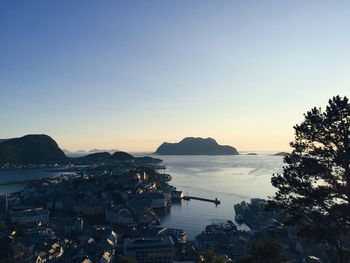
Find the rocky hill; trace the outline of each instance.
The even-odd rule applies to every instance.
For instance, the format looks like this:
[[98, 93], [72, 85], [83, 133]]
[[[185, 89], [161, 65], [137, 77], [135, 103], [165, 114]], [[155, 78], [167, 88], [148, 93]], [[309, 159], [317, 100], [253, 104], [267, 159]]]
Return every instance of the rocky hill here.
[[214, 139], [210, 138], [201, 138], [187, 137], [177, 143], [169, 143], [165, 142], [159, 146], [155, 153], [162, 155], [235, 155], [239, 154], [237, 150], [234, 147], [225, 145], [219, 145]]
[[40, 164], [61, 161], [67, 158], [62, 150], [58, 146], [56, 142], [50, 137], [46, 135], [42, 134], [36, 135], [28, 135], [18, 138], [7, 139], [0, 142], [0, 164], [8, 163], [15, 164]]
[[27, 135], [19, 138], [7, 139], [0, 139], [0, 164], [7, 164], [7, 163], [16, 165], [39, 164], [61, 163], [86, 164], [86, 165], [104, 162], [111, 163], [116, 161], [119, 162], [125, 162], [123, 161], [149, 164], [156, 164], [162, 162], [162, 160], [150, 157], [135, 157], [128, 153], [120, 151], [115, 151], [113, 154], [109, 152], [99, 152], [77, 157], [67, 157], [63, 151], [53, 139], [47, 135], [41, 134], [37, 134], [35, 135]]

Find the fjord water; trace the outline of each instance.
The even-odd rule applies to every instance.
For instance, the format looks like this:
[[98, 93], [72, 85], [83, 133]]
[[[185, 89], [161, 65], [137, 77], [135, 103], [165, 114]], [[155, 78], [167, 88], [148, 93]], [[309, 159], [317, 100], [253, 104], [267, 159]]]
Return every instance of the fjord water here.
[[6, 170], [0, 171], [0, 194], [10, 193], [22, 190], [26, 186], [26, 181], [39, 179], [47, 177], [53, 177], [61, 175], [63, 172], [58, 170], [38, 169], [14, 169], [12, 170]]
[[[164, 156], [162, 155], [150, 156], [162, 159], [167, 171], [172, 177], [170, 184], [176, 187], [187, 195], [213, 199], [217, 198], [221, 201], [220, 205], [216, 206], [212, 203], [194, 200], [174, 203], [172, 207], [161, 212], [161, 225], [167, 227], [183, 229], [191, 239], [204, 230], [206, 225], [216, 222], [234, 219], [234, 212], [233, 205], [244, 200], [248, 200], [253, 197], [266, 198], [272, 195], [275, 191], [270, 182], [271, 175], [281, 171], [282, 167], [282, 157], [278, 156], [272, 156], [268, 153], [259, 153], [259, 155], [212, 156]], [[18, 191], [24, 188], [25, 183], [7, 184], [11, 182], [28, 180], [60, 175], [62, 172], [53, 170], [49, 171], [42, 169], [31, 169], [29, 170], [12, 170], [0, 172], [0, 194]]]
[[164, 164], [167, 168], [166, 173], [169, 173], [172, 177], [170, 184], [176, 187], [187, 195], [213, 199], [217, 198], [221, 201], [220, 205], [216, 206], [212, 203], [194, 200], [177, 203], [173, 204], [172, 208], [162, 215], [161, 220], [161, 225], [168, 227], [183, 229], [191, 239], [204, 230], [206, 225], [227, 220], [234, 220], [234, 210], [233, 205], [240, 202], [254, 197], [265, 198], [274, 194], [275, 190], [270, 182], [271, 177], [273, 173], [281, 172], [283, 164], [283, 158], [279, 156], [271, 156], [271, 154], [264, 153], [257, 155], [215, 156], [154, 156], [163, 160]]

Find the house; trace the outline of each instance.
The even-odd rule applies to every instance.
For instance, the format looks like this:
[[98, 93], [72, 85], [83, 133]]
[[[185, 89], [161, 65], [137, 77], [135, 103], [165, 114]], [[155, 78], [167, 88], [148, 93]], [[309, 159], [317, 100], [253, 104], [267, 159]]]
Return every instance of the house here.
[[118, 207], [113, 207], [111, 208], [106, 210], [105, 216], [105, 220], [110, 223], [113, 224], [123, 225], [132, 224], [134, 220], [133, 219], [131, 212], [126, 208]]
[[63, 218], [58, 218], [50, 221], [55, 227], [56, 231], [58, 231], [60, 235], [61, 234], [67, 235], [68, 234], [75, 231], [82, 231], [84, 227], [84, 222], [83, 218], [79, 217], [61, 217]]
[[52, 245], [47, 247], [45, 250], [41, 251], [37, 254], [36, 261], [36, 263], [42, 263], [57, 262], [59, 258], [61, 258], [64, 253], [64, 250], [62, 246], [61, 246], [57, 243], [53, 243]]
[[180, 200], [184, 198], [184, 194], [183, 191], [177, 191], [175, 190], [170, 192], [171, 196], [171, 199], [174, 200]]
[[30, 241], [30, 243], [35, 244], [44, 239], [50, 236], [51, 232], [49, 228], [42, 226], [38, 226], [40, 227], [31, 228], [27, 229], [26, 234], [28, 241]]
[[172, 263], [174, 259], [175, 252], [174, 243], [173, 239], [169, 236], [164, 237], [136, 238], [132, 239], [128, 238], [124, 240], [124, 255], [134, 260], [139, 263]]
[[86, 202], [83, 208], [83, 214], [87, 216], [102, 215], [105, 213], [105, 206], [102, 202], [95, 200], [88, 200], [90, 201]]
[[109, 252], [104, 252], [100, 259], [100, 263], [108, 263], [112, 262], [113, 258], [113, 255]]
[[164, 193], [160, 192], [148, 192], [139, 197], [144, 199], [149, 200], [150, 206], [151, 207], [155, 209], [163, 208], [167, 207], [168, 203], [168, 199], [166, 197]]
[[113, 245], [114, 247], [117, 246], [118, 238], [118, 234], [116, 232], [112, 230], [108, 237], [107, 238], [108, 243]]
[[142, 172], [135, 173], [137, 174], [134, 176], [135, 181], [136, 180], [141, 181], [148, 181], [149, 179], [149, 175], [144, 171]]

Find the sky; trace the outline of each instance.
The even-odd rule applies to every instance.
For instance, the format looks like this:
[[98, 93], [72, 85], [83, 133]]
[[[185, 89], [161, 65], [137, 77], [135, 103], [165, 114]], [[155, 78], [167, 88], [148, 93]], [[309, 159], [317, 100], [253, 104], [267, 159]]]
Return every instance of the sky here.
[[215, 138], [219, 143], [234, 146], [240, 151], [278, 151], [287, 150], [294, 135], [293, 126], [302, 121], [305, 112], [315, 106], [324, 107], [333, 95], [350, 96], [350, 1], [295, 0], [285, 1], [236, 0], [224, 1], [187, 0], [107, 1], [90, 0], [30, 1], [5, 0], [0, 2], [0, 138], [20, 137], [26, 134], [44, 133], [54, 138], [62, 148], [67, 150], [116, 149], [133, 152], [138, 151], [154, 151], [163, 141], [176, 142], [187, 136]]

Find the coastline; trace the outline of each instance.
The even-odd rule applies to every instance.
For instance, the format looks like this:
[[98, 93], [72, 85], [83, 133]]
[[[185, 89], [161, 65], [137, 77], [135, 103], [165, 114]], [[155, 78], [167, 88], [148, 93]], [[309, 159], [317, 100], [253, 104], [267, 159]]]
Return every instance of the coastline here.
[[[197, 235], [209, 224], [213, 222], [221, 222], [234, 219], [233, 204], [238, 203], [244, 200], [248, 201], [251, 197], [266, 197], [271, 193], [269, 179], [264, 177], [278, 171], [274, 168], [281, 166], [281, 157], [269, 156], [266, 152], [265, 155], [251, 156], [245, 155], [233, 156], [191, 156], [157, 156], [164, 160], [163, 165], [167, 169], [160, 171], [171, 175], [170, 185], [182, 190], [184, 194], [199, 196], [205, 198], [214, 199], [217, 197], [222, 203], [217, 207], [213, 204], [194, 200], [189, 202], [185, 201], [178, 202], [174, 202], [170, 211], [162, 213], [161, 218], [161, 225], [169, 227], [185, 229], [192, 240]], [[34, 182], [49, 177], [56, 177], [61, 175], [61, 172], [55, 173], [62, 170], [40, 169], [33, 170], [21, 169], [16, 171], [26, 172], [28, 171], [51, 172], [54, 174], [42, 176], [30, 180], [24, 179], [14, 182], [8, 179], [3, 183], [2, 187], [6, 187], [6, 192], [9, 192], [7, 187], [16, 186], [16, 193], [19, 185], [23, 190], [26, 183]], [[240, 168], [242, 167], [252, 167], [250, 168]], [[269, 187], [265, 191], [264, 187]]]

